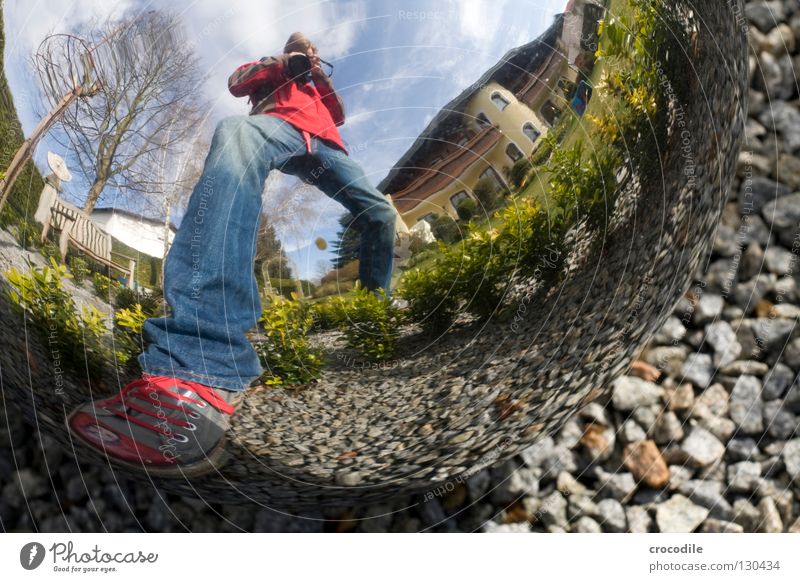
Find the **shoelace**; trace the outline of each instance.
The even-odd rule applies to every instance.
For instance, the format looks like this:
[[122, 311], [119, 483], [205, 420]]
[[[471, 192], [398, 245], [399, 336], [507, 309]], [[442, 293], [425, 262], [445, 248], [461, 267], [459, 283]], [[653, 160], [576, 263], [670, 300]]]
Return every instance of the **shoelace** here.
[[[228, 403], [212, 388], [167, 376], [144, 376], [127, 384], [118, 395], [104, 402], [102, 408], [125, 420], [167, 436], [171, 436], [171, 431], [165, 428], [151, 424], [128, 414], [125, 410], [119, 410], [112, 406], [119, 403], [125, 407], [155, 418], [161, 419], [180, 427], [192, 430], [195, 428], [193, 423], [165, 415], [159, 416], [158, 411], [152, 406], [153, 399], [150, 395], [154, 393], [165, 395], [179, 402], [190, 402], [203, 408], [209, 404], [224, 414], [232, 415], [236, 409]], [[175, 404], [159, 399], [161, 407], [181, 412], [186, 410], [181, 404]], [[192, 392], [202, 399], [196, 399], [170, 390], [177, 385]], [[145, 400], [151, 405], [146, 407], [136, 403], [134, 399]]]

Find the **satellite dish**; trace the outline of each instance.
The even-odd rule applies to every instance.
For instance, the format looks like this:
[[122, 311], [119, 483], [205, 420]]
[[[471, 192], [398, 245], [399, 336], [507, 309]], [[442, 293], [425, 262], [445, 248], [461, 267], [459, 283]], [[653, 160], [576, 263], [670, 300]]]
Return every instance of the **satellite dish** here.
[[48, 164], [53, 173], [63, 182], [69, 182], [72, 178], [71, 174], [67, 168], [64, 160], [58, 155], [52, 152], [48, 152], [47, 158], [48, 160]]

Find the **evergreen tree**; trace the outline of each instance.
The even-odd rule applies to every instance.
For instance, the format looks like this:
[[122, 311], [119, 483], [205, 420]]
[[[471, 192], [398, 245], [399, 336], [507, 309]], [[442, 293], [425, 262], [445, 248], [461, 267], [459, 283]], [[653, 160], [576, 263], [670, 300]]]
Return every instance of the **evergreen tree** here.
[[338, 269], [350, 262], [359, 258], [360, 238], [360, 233], [352, 226], [353, 216], [348, 212], [340, 216], [339, 223], [341, 228], [337, 235], [336, 240], [332, 242], [333, 250], [337, 255], [333, 260], [333, 266]]

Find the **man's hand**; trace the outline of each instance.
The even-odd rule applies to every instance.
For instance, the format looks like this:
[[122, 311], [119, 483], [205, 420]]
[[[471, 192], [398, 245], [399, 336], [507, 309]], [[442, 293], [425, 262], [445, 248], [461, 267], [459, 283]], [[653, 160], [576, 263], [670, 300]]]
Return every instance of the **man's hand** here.
[[313, 46], [308, 48], [307, 53], [306, 53], [309, 58], [311, 65], [311, 73], [313, 77], [324, 77], [325, 74], [321, 66], [321, 62], [319, 57], [317, 54], [316, 50]]

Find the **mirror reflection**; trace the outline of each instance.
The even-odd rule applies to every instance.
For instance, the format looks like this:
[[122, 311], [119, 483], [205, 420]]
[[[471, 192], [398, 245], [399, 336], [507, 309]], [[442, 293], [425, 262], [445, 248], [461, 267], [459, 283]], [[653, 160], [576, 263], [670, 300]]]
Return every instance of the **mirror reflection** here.
[[[172, 11], [128, 12], [111, 6], [97, 19], [31, 38], [27, 76], [12, 73], [16, 104], [28, 141], [5, 158], [0, 218], [13, 248], [4, 267], [3, 323], [31, 326], [32, 334], [2, 355], [3, 368], [16, 371], [11, 390], [23, 390], [22, 374], [36, 374], [33, 409], [25, 411], [87, 458], [108, 459], [134, 474], [148, 473], [178, 492], [213, 484], [220, 471], [249, 494], [269, 500], [276, 490], [297, 502], [316, 488], [370, 485], [376, 498], [393, 488], [435, 483], [475, 466], [492, 464], [558, 426], [624, 369], [663, 315], [658, 304], [678, 300], [687, 268], [709, 244], [709, 228], [690, 229], [686, 203], [699, 193], [708, 228], [720, 216], [713, 203], [728, 187], [715, 172], [696, 170], [695, 157], [707, 151], [709, 168], [730, 163], [739, 139], [712, 146], [711, 129], [696, 124], [701, 90], [718, 89], [719, 110], [733, 111], [740, 79], [714, 77], [700, 56], [699, 9], [658, 0], [571, 0], [567, 2], [450, 5], [331, 2], [278, 22], [265, 41], [251, 14], [220, 6], [187, 19]], [[719, 57], [738, 63], [741, 38], [730, 32], [731, 50]], [[662, 262], [672, 247], [693, 250], [672, 265]], [[736, 25], [723, 18], [715, 24], [723, 34]]]

